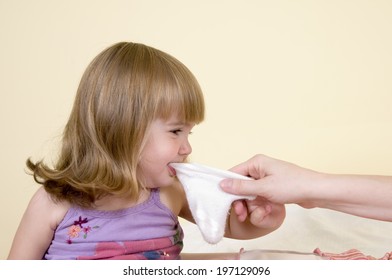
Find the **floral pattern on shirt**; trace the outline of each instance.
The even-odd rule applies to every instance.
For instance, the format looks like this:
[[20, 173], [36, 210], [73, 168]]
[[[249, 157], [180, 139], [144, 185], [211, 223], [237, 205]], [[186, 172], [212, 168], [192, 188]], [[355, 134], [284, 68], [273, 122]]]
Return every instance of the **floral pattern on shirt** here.
[[68, 228], [68, 239], [66, 240], [68, 244], [72, 244], [73, 243], [72, 239], [79, 238], [77, 237], [82, 236], [84, 240], [85, 239], [87, 238], [89, 233], [94, 229], [96, 229], [100, 227], [98, 226], [94, 226], [92, 227], [86, 224], [89, 222], [87, 218], [83, 219], [80, 215], [78, 220], [74, 221], [73, 225]]

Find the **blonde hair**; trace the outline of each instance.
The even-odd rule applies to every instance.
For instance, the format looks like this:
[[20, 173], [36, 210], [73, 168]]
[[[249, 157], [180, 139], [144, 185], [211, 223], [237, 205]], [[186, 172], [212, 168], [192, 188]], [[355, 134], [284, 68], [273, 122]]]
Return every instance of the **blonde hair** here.
[[204, 118], [204, 99], [199, 84], [188, 68], [175, 58], [164, 52], [142, 44], [126, 42], [120, 42], [101, 52], [88, 66], [81, 80], [70, 117], [63, 133], [62, 146], [59, 158], [53, 169], [41, 162], [33, 163], [29, 158], [26, 165], [33, 173], [34, 179], [45, 187], [46, 191], [59, 200], [65, 200], [83, 207], [90, 207], [99, 197], [109, 194], [129, 195], [136, 198], [140, 188], [140, 180], [137, 175], [137, 168], [146, 133], [152, 121], [158, 118], [167, 119], [175, 113], [185, 122], [200, 123]]

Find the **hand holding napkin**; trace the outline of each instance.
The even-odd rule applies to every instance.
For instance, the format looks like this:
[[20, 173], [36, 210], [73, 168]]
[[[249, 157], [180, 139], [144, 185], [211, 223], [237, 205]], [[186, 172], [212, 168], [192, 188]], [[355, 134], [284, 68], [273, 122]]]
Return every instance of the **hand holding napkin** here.
[[211, 244], [217, 244], [224, 236], [227, 217], [233, 201], [243, 199], [247, 199], [251, 200], [255, 198], [254, 196], [241, 196], [225, 193], [218, 185], [223, 179], [228, 178], [252, 180], [253, 179], [228, 171], [214, 168], [194, 163], [172, 163], [171, 165], [176, 171], [176, 175], [184, 188], [190, 209], [194, 219], [201, 232], [204, 239]]

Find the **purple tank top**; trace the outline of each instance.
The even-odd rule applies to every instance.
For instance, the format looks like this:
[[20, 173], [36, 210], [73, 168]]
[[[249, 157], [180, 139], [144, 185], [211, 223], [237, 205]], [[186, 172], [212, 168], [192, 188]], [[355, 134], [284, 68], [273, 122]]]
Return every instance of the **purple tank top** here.
[[134, 207], [113, 211], [92, 210], [79, 208], [70, 208], [56, 230], [52, 241], [43, 259], [178, 259], [183, 246], [183, 233], [177, 217], [160, 200], [159, 189], [153, 189], [148, 200]]

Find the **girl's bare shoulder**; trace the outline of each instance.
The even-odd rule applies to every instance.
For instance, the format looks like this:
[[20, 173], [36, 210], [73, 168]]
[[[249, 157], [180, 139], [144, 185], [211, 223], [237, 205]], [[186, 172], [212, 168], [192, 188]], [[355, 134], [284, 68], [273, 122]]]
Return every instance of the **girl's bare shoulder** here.
[[71, 206], [69, 202], [56, 200], [42, 187], [40, 187], [33, 196], [28, 206], [26, 211], [30, 213], [34, 214], [42, 218], [46, 216], [49, 222], [52, 228], [56, 228], [63, 218]]

